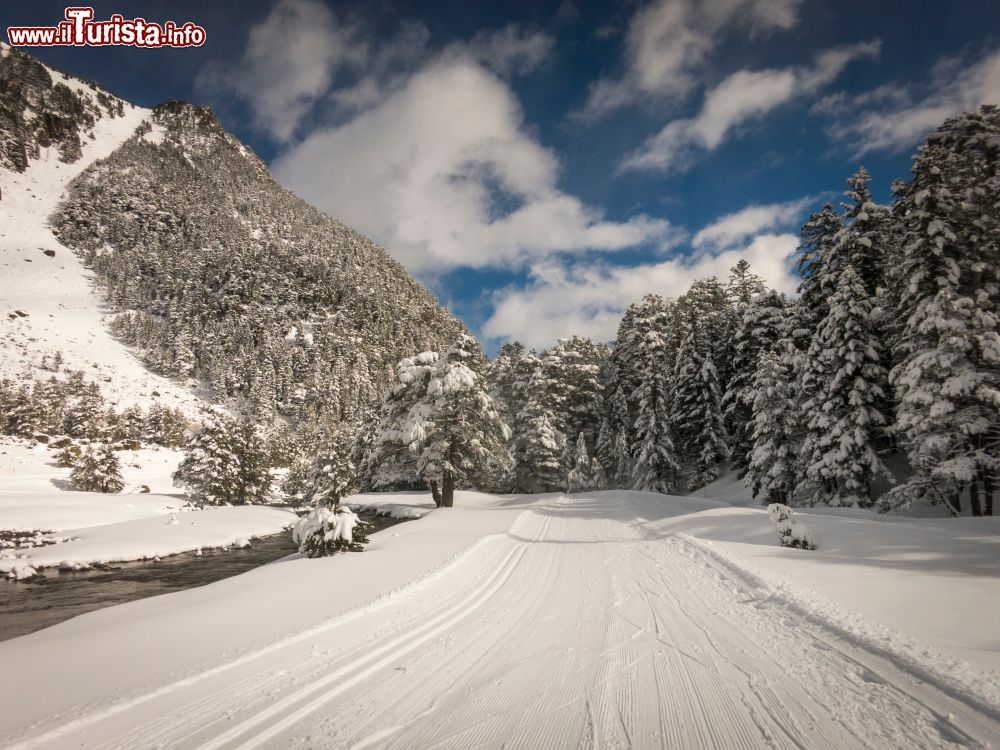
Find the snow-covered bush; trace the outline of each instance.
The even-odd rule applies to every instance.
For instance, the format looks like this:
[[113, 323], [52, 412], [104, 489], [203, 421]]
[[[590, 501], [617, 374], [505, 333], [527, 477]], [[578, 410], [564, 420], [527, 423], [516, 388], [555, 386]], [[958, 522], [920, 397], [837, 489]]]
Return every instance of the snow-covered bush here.
[[812, 550], [816, 548], [815, 541], [809, 529], [802, 523], [794, 519], [792, 509], [785, 505], [777, 503], [773, 503], [767, 506], [768, 514], [775, 525], [779, 535], [781, 546], [802, 549]]
[[306, 516], [299, 520], [293, 530], [293, 540], [299, 544], [299, 552], [311, 558], [327, 556], [344, 551], [363, 551], [363, 545], [368, 543], [367, 530], [371, 525], [362, 520], [346, 505], [338, 505], [334, 507], [316, 507]]

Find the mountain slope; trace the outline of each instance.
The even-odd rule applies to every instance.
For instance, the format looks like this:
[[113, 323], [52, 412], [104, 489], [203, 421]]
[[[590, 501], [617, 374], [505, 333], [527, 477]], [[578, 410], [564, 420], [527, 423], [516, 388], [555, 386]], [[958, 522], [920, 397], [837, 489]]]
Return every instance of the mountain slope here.
[[125, 141], [152, 112], [122, 102], [96, 87], [48, 68], [29, 56], [0, 43], [0, 276], [0, 378], [20, 379], [51, 375], [57, 351], [65, 369], [82, 370], [100, 386], [106, 400], [121, 407], [158, 402], [194, 413], [199, 400], [176, 382], [150, 372], [109, 330], [107, 310], [89, 272], [74, 253], [63, 246], [52, 234], [48, 219], [57, 206], [71, 180], [96, 160], [108, 156]]
[[[103, 286], [109, 305], [107, 322], [113, 334], [131, 346], [147, 367], [171, 382], [171, 388], [204, 386], [204, 394], [267, 420], [279, 415], [299, 424], [355, 419], [383, 396], [398, 358], [422, 349], [444, 347], [465, 330], [405, 269], [371, 241], [313, 208], [277, 184], [257, 156], [224, 130], [209, 110], [180, 102], [167, 102], [148, 112], [123, 104], [124, 115], [117, 117], [114, 98], [108, 114], [95, 120], [93, 142], [84, 146], [84, 158], [56, 166], [60, 180], [36, 183], [45, 196], [31, 215], [36, 223], [55, 207], [56, 194], [69, 183], [59, 209], [50, 217], [57, 241], [74, 250]], [[28, 184], [18, 180], [12, 161], [4, 173], [4, 209], [14, 221], [26, 208]], [[29, 159], [38, 128], [8, 123], [28, 145], [30, 176], [57, 157], [52, 144], [38, 149], [38, 160]], [[24, 263], [17, 251], [37, 254], [46, 261], [31, 233], [7, 238], [4, 263]], [[17, 340], [19, 367], [39, 359], [38, 333], [28, 328]], [[113, 342], [102, 322], [89, 313], [79, 317], [85, 344], [95, 328]], [[0, 299], [7, 310], [41, 292], [36, 282], [29, 294]], [[32, 67], [21, 52], [7, 49], [4, 58], [17, 56], [19, 68]], [[85, 278], [75, 257], [67, 277]], [[54, 335], [70, 327], [65, 320], [52, 323]], [[68, 289], [72, 279], [60, 279], [53, 288]], [[81, 116], [74, 121], [82, 133], [88, 122]], [[107, 341], [94, 339], [94, 348], [110, 348]], [[57, 261], [71, 255], [55, 246]], [[52, 140], [42, 126], [42, 142]], [[22, 91], [22, 102], [35, 94]]]

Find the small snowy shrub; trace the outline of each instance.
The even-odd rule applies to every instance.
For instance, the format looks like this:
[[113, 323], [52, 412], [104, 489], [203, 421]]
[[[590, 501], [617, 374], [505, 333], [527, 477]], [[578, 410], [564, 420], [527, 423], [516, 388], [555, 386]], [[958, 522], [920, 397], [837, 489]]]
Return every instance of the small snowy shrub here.
[[299, 544], [299, 552], [311, 558], [327, 556], [344, 551], [363, 551], [363, 545], [368, 543], [367, 530], [370, 524], [361, 520], [348, 506], [338, 505], [334, 507], [317, 506], [306, 516], [299, 520], [293, 530], [293, 540]]
[[767, 506], [768, 514], [775, 525], [779, 535], [781, 546], [811, 550], [816, 549], [815, 541], [810, 531], [804, 524], [794, 519], [792, 509], [782, 504], [774, 503]]

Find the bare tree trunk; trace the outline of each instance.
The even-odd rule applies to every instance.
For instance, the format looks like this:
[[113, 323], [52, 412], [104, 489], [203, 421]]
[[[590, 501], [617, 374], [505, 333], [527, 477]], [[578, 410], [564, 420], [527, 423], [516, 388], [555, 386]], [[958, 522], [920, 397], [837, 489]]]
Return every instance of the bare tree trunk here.
[[956, 490], [950, 494], [950, 498], [949, 503], [950, 507], [956, 516], [961, 515], [961, 490]]
[[989, 516], [993, 516], [993, 478], [991, 474], [986, 474], [983, 479], [983, 484], [985, 495], [985, 500], [984, 515]]
[[434, 480], [428, 480], [428, 484], [436, 507], [441, 507], [442, 503], [442, 498], [438, 483]]
[[970, 484], [969, 490], [970, 494], [970, 500], [972, 515], [976, 517], [982, 516], [982, 507], [980, 493], [980, 482], [974, 479]]
[[453, 507], [454, 485], [454, 477], [451, 471], [445, 471], [443, 476], [442, 497], [441, 507]]

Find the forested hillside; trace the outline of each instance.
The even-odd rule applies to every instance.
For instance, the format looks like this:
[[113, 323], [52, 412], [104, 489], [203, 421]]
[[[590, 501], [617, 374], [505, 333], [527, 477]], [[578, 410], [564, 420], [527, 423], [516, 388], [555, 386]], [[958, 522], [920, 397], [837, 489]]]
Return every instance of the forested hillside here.
[[262, 421], [279, 414], [296, 422], [349, 421], [380, 399], [390, 380], [394, 363], [407, 352], [446, 345], [465, 329], [397, 263], [367, 239], [304, 203], [272, 180], [263, 162], [222, 129], [210, 111], [173, 101], [156, 107], [150, 121], [109, 158], [94, 164], [72, 184], [69, 197], [53, 220], [60, 241], [80, 252], [99, 277], [119, 314], [114, 325], [116, 332], [143, 352], [144, 361], [155, 370], [185, 380], [203, 380], [215, 401], [233, 401]]

